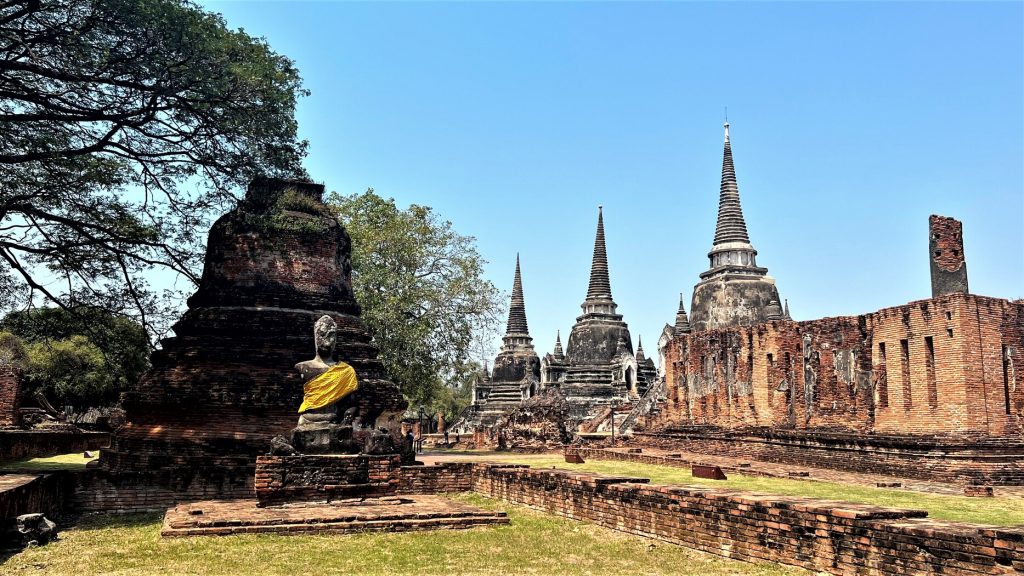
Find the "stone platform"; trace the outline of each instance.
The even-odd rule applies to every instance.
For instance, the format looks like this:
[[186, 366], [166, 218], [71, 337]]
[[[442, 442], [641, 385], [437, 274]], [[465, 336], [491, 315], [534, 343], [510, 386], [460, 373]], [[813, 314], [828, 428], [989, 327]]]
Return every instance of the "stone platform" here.
[[257, 506], [257, 500], [213, 500], [176, 505], [167, 511], [161, 533], [163, 537], [265, 533], [296, 534], [321, 533], [350, 533], [372, 531], [403, 531], [470, 528], [478, 526], [509, 524], [506, 512], [487, 510], [437, 496], [417, 495], [416, 496], [355, 499], [330, 503], [305, 503], [266, 507]]

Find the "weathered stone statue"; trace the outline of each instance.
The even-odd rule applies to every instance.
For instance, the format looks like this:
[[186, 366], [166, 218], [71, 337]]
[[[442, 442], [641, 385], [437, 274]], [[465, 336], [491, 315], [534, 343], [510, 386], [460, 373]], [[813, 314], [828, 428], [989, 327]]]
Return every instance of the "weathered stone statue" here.
[[330, 316], [324, 315], [314, 324], [314, 338], [316, 354], [313, 359], [295, 364], [304, 382], [303, 399], [298, 424], [292, 435], [292, 443], [297, 450], [308, 453], [325, 452], [355, 453], [361, 451], [361, 446], [353, 438], [353, 426], [362, 424], [357, 422], [358, 408], [352, 405], [340, 418], [338, 412], [338, 402], [356, 390], [358, 382], [354, 369], [349, 365], [336, 359], [337, 325]]
[[[355, 371], [351, 366], [334, 358], [337, 338], [337, 327], [335, 321], [325, 314], [314, 325], [314, 338], [316, 349], [316, 356], [311, 360], [298, 363], [295, 367], [299, 372], [305, 384], [304, 389], [303, 403], [300, 409], [299, 425], [337, 421], [337, 401], [355, 390], [357, 386]], [[329, 379], [318, 378], [330, 371], [334, 377]], [[319, 381], [320, 385], [313, 385]]]

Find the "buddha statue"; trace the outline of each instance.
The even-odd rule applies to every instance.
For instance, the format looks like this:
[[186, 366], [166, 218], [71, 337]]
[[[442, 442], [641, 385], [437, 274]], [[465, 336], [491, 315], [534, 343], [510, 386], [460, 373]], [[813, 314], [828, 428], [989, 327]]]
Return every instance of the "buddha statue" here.
[[338, 402], [356, 390], [358, 386], [357, 374], [351, 366], [334, 358], [337, 338], [337, 325], [330, 316], [324, 315], [314, 325], [315, 358], [295, 364], [304, 382], [302, 403], [299, 409], [299, 422], [292, 436], [292, 445], [301, 452], [324, 452], [328, 451], [359, 452], [358, 446], [353, 442], [353, 426], [358, 410], [354, 405], [339, 417]]

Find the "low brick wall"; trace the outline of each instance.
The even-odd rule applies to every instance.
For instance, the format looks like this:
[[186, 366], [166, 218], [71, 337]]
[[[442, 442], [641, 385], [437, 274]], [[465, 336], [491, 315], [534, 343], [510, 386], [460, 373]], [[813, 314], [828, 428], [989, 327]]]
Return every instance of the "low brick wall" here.
[[178, 503], [214, 499], [232, 499], [255, 498], [254, 483], [255, 466], [241, 469], [225, 468], [215, 474], [208, 469], [192, 471], [182, 468], [152, 472], [126, 472], [114, 473], [101, 469], [89, 469], [74, 474], [74, 493], [71, 498], [70, 507], [77, 512], [133, 513], [138, 512], [163, 511]]
[[998, 440], [973, 441], [942, 438], [829, 434], [797, 431], [723, 431], [681, 430], [655, 434], [634, 433], [634, 444], [682, 451], [795, 465], [963, 484], [979, 483], [1000, 486], [1024, 486], [1024, 441]]
[[402, 466], [400, 474], [400, 481], [397, 488], [397, 494], [439, 494], [472, 491], [472, 477], [475, 464], [471, 463], [445, 463], [431, 466]]
[[832, 574], [904, 575], [909, 574], [1006, 574], [1024, 570], [1024, 526], [1001, 528], [928, 520], [925, 512], [797, 498], [763, 495], [723, 489], [646, 485], [646, 479], [611, 477], [554, 470], [537, 470], [480, 465], [473, 469], [473, 491], [568, 518], [593, 522], [599, 525], [740, 560], [774, 562]]
[[36, 475], [18, 474], [0, 475], [0, 537], [7, 524], [19, 515], [31, 513], [43, 513], [52, 518], [63, 513], [65, 503], [72, 490], [72, 483], [69, 473], [53, 473]]
[[623, 461], [690, 469], [694, 465], [702, 465], [717, 466], [727, 473], [736, 473], [748, 476], [783, 477], [756, 468], [735, 466], [727, 466], [694, 460], [670, 457], [662, 455], [646, 454], [642, 452], [625, 452], [613, 450], [606, 448], [594, 448], [575, 446], [570, 446], [565, 449], [565, 455], [576, 454], [585, 460], [589, 459]]
[[111, 434], [104, 432], [83, 431], [79, 432], [56, 431], [18, 430], [0, 430], [0, 462], [15, 460], [32, 457], [43, 457], [89, 450], [98, 450], [109, 446]]

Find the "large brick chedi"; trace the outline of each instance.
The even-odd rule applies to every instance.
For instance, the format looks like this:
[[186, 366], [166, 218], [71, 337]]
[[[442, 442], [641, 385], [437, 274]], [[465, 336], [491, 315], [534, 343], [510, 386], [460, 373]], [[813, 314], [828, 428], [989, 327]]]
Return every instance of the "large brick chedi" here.
[[709, 253], [710, 266], [708, 270], [700, 274], [700, 282], [694, 287], [690, 320], [695, 331], [732, 326], [749, 325], [783, 317], [778, 292], [773, 279], [767, 275], [767, 269], [756, 265], [757, 252], [750, 242], [742, 211], [732, 155], [728, 123], [726, 122], [718, 217], [712, 249]]
[[[360, 388], [340, 403], [339, 412], [356, 405], [363, 420], [395, 430], [406, 404], [396, 386], [389, 381], [361, 317], [351, 286], [351, 239], [322, 203], [323, 185], [301, 182], [257, 179], [235, 209], [218, 219], [210, 231], [203, 275], [199, 289], [188, 301], [188, 310], [174, 327], [175, 337], [164, 340], [152, 359], [153, 366], [135, 389], [123, 397], [128, 423], [115, 434], [111, 449], [102, 453], [102, 467], [115, 483], [152, 484], [191, 496], [251, 495], [256, 455], [267, 451], [274, 434], [287, 435], [296, 424], [304, 386], [294, 365], [313, 354], [312, 325], [324, 314], [337, 322], [337, 356], [356, 370]], [[144, 479], [126, 480], [133, 473], [148, 475]]]

